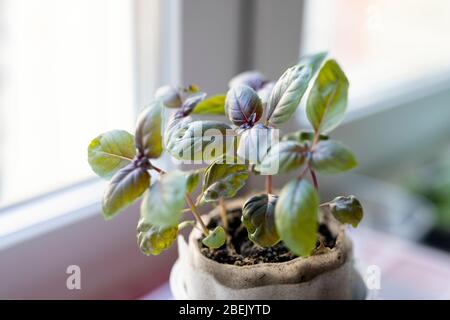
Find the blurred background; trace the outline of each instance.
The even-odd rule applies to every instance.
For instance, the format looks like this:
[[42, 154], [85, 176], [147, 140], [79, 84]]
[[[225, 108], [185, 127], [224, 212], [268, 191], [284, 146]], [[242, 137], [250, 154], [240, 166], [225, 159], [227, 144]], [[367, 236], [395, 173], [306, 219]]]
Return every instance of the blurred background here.
[[[226, 0], [0, 0], [0, 298], [170, 298], [166, 281], [176, 254], [175, 248], [157, 257], [143, 257], [135, 244], [135, 230], [138, 214], [136, 205], [106, 224], [100, 214], [100, 199], [105, 183], [94, 177], [86, 160], [86, 148], [91, 139], [102, 132], [117, 128], [132, 130], [138, 109], [149, 101], [159, 85], [195, 83], [210, 94], [226, 92], [228, 80], [238, 72], [255, 69], [274, 80], [303, 54], [326, 50], [338, 61], [350, 80], [350, 98], [346, 120], [332, 135], [343, 141], [358, 155], [360, 167], [351, 174], [319, 177], [323, 200], [342, 194], [355, 194], [363, 203], [366, 215], [361, 229], [350, 231], [354, 239], [357, 261], [363, 273], [371, 265], [380, 266], [382, 287], [373, 291], [374, 298], [450, 298], [450, 2], [446, 0]], [[82, 290], [69, 290], [65, 287], [68, 265], [80, 265], [82, 277]], [[297, 116], [282, 129], [288, 131], [307, 127], [303, 108], [299, 108]], [[166, 168], [173, 166], [169, 159], [163, 159], [160, 164]], [[259, 188], [257, 179], [245, 191]], [[282, 177], [274, 182], [279, 186], [290, 177]]]

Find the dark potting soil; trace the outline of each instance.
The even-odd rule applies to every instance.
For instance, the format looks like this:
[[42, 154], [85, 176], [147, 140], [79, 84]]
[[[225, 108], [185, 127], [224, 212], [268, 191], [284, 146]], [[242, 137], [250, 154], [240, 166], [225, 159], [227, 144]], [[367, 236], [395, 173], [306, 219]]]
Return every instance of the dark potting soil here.
[[445, 250], [450, 253], [450, 230], [446, 230], [438, 228], [433, 228], [422, 240], [425, 244]]
[[[217, 249], [211, 249], [203, 245], [199, 239], [199, 243], [203, 255], [218, 262], [240, 266], [257, 264], [262, 263], [270, 263], [283, 262], [295, 259], [297, 256], [291, 252], [280, 242], [274, 246], [269, 248], [264, 248], [257, 245], [248, 239], [247, 231], [241, 222], [241, 210], [237, 209], [228, 212], [228, 238], [226, 243], [221, 247]], [[320, 240], [326, 248], [333, 248], [335, 244], [335, 237], [331, 233], [325, 224], [320, 224], [318, 232], [319, 239], [316, 244], [316, 248], [320, 248]], [[222, 225], [219, 217], [213, 217], [207, 227], [213, 229], [218, 225]]]

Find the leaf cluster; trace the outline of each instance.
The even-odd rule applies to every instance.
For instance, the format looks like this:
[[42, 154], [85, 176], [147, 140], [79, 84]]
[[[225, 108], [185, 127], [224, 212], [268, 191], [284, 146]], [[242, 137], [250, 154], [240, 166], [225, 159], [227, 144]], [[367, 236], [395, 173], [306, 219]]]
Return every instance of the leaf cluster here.
[[[190, 225], [201, 228], [204, 235], [203, 244], [211, 248], [219, 248], [225, 244], [227, 236], [226, 225], [210, 230], [206, 229], [196, 207], [210, 203], [223, 206], [223, 200], [234, 197], [245, 184], [251, 174], [273, 175], [291, 173], [298, 170], [299, 174], [282, 188], [278, 196], [270, 191], [247, 200], [242, 209], [242, 222], [248, 232], [249, 239], [259, 246], [270, 247], [281, 241], [295, 254], [305, 256], [310, 255], [316, 245], [318, 228], [318, 210], [325, 210], [340, 222], [356, 226], [362, 218], [362, 206], [354, 196], [340, 197], [320, 205], [316, 173], [333, 174], [353, 169], [357, 164], [356, 158], [344, 144], [330, 138], [330, 134], [343, 120], [347, 104], [349, 83], [344, 73], [334, 59], [326, 60], [326, 52], [303, 57], [299, 63], [287, 69], [276, 82], [268, 80], [261, 73], [253, 71], [239, 74], [230, 81], [228, 93], [209, 96], [194, 85], [183, 87], [164, 86], [157, 90], [154, 100], [140, 112], [134, 134], [121, 130], [108, 131], [94, 138], [88, 148], [88, 161], [94, 172], [109, 181], [102, 200], [104, 217], [109, 220], [142, 196], [141, 213], [137, 229], [138, 244], [143, 253], [156, 255], [172, 245], [179, 230]], [[278, 140], [279, 126], [288, 121], [297, 109], [306, 94], [306, 114], [312, 130], [301, 130], [287, 134]], [[154, 164], [164, 151], [176, 159], [208, 164], [205, 168], [184, 172], [176, 170], [167, 173]], [[189, 210], [194, 214], [198, 224], [183, 220], [183, 213]], [[199, 197], [194, 202], [190, 195], [196, 189], [201, 184]], [[312, 184], [306, 179], [309, 173], [312, 178]], [[216, 119], [203, 119], [209, 115]]]

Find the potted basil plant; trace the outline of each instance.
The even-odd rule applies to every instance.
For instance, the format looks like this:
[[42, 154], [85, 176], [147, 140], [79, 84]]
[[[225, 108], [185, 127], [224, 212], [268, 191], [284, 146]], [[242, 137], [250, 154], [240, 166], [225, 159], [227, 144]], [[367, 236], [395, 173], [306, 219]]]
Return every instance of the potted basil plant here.
[[[96, 137], [88, 146], [88, 160], [94, 172], [109, 182], [103, 197], [103, 214], [106, 219], [111, 219], [142, 196], [140, 219], [137, 224], [137, 236], [139, 249], [146, 255], [157, 255], [173, 245], [179, 232], [184, 228], [192, 228], [187, 241], [178, 236], [179, 257], [171, 272], [171, 288], [176, 298], [199, 299], [355, 299], [354, 287], [357, 276], [353, 268], [352, 245], [345, 232], [346, 223], [356, 227], [364, 214], [360, 203], [352, 194], [321, 202], [318, 193], [319, 186], [317, 174], [334, 174], [352, 169], [358, 164], [350, 150], [328, 136], [343, 120], [346, 108], [349, 84], [345, 75], [335, 60], [326, 58], [326, 52], [304, 57], [295, 65], [287, 69], [275, 83], [257, 72], [245, 72], [231, 79], [227, 94], [208, 96], [196, 86], [178, 87], [165, 86], [157, 90], [155, 98], [139, 115], [134, 135], [122, 130], [109, 131]], [[281, 134], [279, 127], [291, 118], [307, 91], [306, 114], [312, 129]], [[205, 164], [201, 169], [167, 171], [154, 163], [164, 152], [185, 163]], [[266, 186], [245, 197], [235, 196], [253, 174], [265, 176]], [[273, 175], [288, 175], [290, 180], [277, 191], [272, 187]], [[200, 206], [212, 205], [211, 213], [201, 216]]]

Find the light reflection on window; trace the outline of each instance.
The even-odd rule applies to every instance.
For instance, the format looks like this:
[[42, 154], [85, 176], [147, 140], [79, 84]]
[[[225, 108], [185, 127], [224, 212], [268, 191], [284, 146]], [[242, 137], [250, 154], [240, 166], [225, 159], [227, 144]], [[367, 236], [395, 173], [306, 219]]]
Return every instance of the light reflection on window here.
[[134, 117], [132, 0], [43, 0], [36, 1], [20, 0], [3, 0], [0, 16], [1, 33], [0, 38], [1, 55], [0, 60], [1, 85], [0, 90], [0, 207], [77, 182], [92, 176], [86, 160], [86, 151], [89, 141], [101, 132], [117, 128], [131, 128]]

